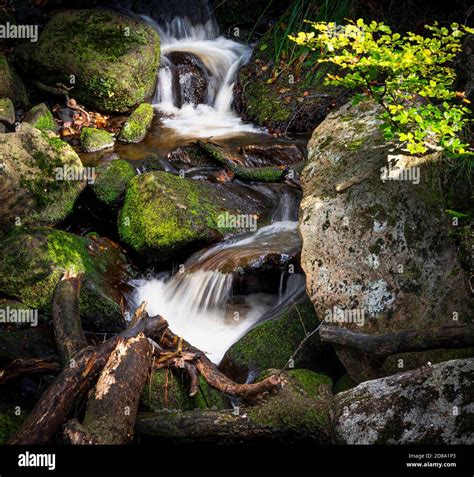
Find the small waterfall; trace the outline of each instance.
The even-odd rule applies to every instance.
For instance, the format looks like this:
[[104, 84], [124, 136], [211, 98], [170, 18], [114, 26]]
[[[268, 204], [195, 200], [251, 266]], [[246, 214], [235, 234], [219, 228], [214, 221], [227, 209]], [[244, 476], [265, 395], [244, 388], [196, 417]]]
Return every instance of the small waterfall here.
[[[185, 136], [198, 137], [223, 136], [238, 132], [263, 132], [253, 125], [244, 123], [232, 110], [233, 90], [240, 67], [250, 60], [251, 48], [246, 45], [231, 40], [219, 35], [216, 23], [211, 19], [204, 23], [194, 24], [187, 18], [176, 18], [162, 25], [147, 17], [142, 17], [157, 30], [161, 39], [162, 60], [158, 75], [157, 87], [153, 101], [155, 107], [164, 115], [163, 120], [164, 125]], [[203, 86], [206, 94], [199, 94]]]
[[[216, 363], [220, 362], [228, 348], [259, 321], [272, 318], [300, 296], [305, 287], [304, 275], [282, 271], [279, 290], [275, 290], [275, 295], [264, 293], [253, 293], [243, 296], [233, 297], [233, 285], [239, 274], [237, 270], [252, 260], [268, 254], [293, 254], [302, 248], [296, 221], [294, 219], [275, 222], [247, 235], [220, 243], [191, 256], [184, 265], [183, 272], [179, 271], [173, 275], [163, 274], [151, 279], [138, 280], [132, 284], [136, 287], [133, 302], [137, 305], [143, 301], [148, 302], [148, 311], [150, 315], [160, 314], [166, 319], [175, 333], [182, 336], [199, 348], [209, 352], [209, 358]], [[280, 210], [297, 199], [291, 194], [289, 199], [283, 194]]]

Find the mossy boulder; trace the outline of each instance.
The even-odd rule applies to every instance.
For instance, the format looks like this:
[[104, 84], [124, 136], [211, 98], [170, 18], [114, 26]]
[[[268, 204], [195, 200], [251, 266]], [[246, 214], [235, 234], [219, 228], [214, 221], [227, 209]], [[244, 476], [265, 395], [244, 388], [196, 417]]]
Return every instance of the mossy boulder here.
[[25, 305], [39, 310], [47, 316], [51, 316], [51, 306], [54, 289], [65, 271], [85, 272], [80, 295], [80, 313], [84, 329], [89, 331], [106, 332], [119, 332], [126, 326], [120, 305], [123, 300], [124, 285], [128, 279], [128, 262], [118, 246], [106, 238], [95, 239], [82, 237], [62, 231], [44, 227], [35, 227], [30, 229], [22, 229], [16, 230], [0, 243], [0, 289], [1, 293], [19, 300]]
[[128, 162], [120, 159], [101, 164], [96, 169], [96, 176], [92, 188], [97, 198], [106, 205], [114, 206], [118, 204], [123, 197], [128, 184], [135, 175], [135, 168]]
[[124, 204], [119, 216], [119, 230], [121, 239], [137, 252], [151, 259], [166, 260], [190, 247], [195, 247], [219, 240], [226, 229], [221, 226], [220, 215], [228, 210], [237, 213], [257, 213], [260, 207], [236, 192], [225, 188], [219, 184], [211, 184], [195, 180], [187, 179], [168, 173], [158, 171], [136, 176], [131, 180], [127, 189]]
[[35, 106], [30, 110], [26, 114], [23, 121], [29, 123], [34, 127], [43, 131], [51, 131], [55, 132], [57, 128], [54, 118], [51, 112], [44, 102]]
[[22, 81], [8, 61], [5, 55], [0, 52], [0, 98], [8, 98], [16, 105], [23, 107], [27, 107], [29, 104], [28, 96], [24, 85]]
[[90, 153], [97, 152], [106, 149], [113, 148], [115, 140], [113, 136], [108, 132], [104, 130], [94, 128], [84, 127], [81, 131], [80, 142], [82, 151]]
[[153, 107], [148, 103], [143, 103], [128, 117], [122, 129], [118, 138], [120, 141], [128, 143], [137, 143], [143, 140], [147, 134], [151, 126], [153, 118]]
[[[0, 206], [0, 236], [15, 225], [26, 224], [56, 224], [66, 218], [72, 210], [76, 200], [85, 185], [81, 175], [83, 167], [79, 157], [70, 146], [51, 133], [34, 128], [24, 122], [18, 132], [0, 135], [0, 166], [2, 179], [0, 183], [0, 194], [2, 198]], [[55, 180], [64, 177], [64, 172], [70, 172], [77, 173], [76, 180]]]
[[159, 36], [149, 24], [137, 18], [107, 10], [62, 10], [54, 15], [44, 28], [36, 45], [24, 45], [19, 53], [21, 66], [45, 86], [56, 87], [56, 83], [69, 84], [72, 76], [74, 80], [74, 98], [90, 107], [110, 113], [122, 113], [130, 110], [151, 97], [154, 91], [160, 55], [160, 43]]
[[146, 384], [141, 397], [141, 405], [147, 411], [157, 411], [165, 409], [191, 410], [196, 408], [203, 409], [210, 408], [223, 409], [227, 407], [227, 401], [223, 395], [219, 392], [210, 387], [204, 379], [200, 377], [198, 393], [191, 398], [188, 393], [189, 385], [182, 377], [177, 375], [170, 370], [162, 369], [153, 371], [150, 380]]
[[9, 98], [0, 98], [0, 122], [4, 122], [8, 124], [13, 125], [16, 119], [15, 110], [13, 103]]
[[[283, 312], [280, 316], [266, 321], [255, 326], [243, 337], [228, 349], [220, 365], [220, 369], [240, 382], [245, 382], [249, 376], [259, 375], [263, 370], [271, 368], [283, 368], [294, 354], [299, 345], [305, 337], [305, 331], [310, 332], [316, 328], [319, 322], [317, 318], [311, 301], [307, 299], [302, 302]], [[324, 355], [329, 353], [328, 347], [322, 345], [318, 335], [316, 332], [305, 344], [294, 358], [293, 367], [309, 367], [318, 370], [318, 363], [323, 357], [323, 362], [328, 360]]]
[[[424, 330], [432, 327], [471, 322], [474, 303], [469, 284], [469, 271], [464, 268], [451, 232], [456, 229], [446, 210], [446, 192], [443, 185], [450, 182], [449, 162], [438, 151], [416, 156], [407, 153], [400, 144], [386, 142], [380, 129], [380, 107], [368, 100], [355, 105], [350, 102], [333, 112], [316, 128], [308, 145], [308, 162], [301, 176], [303, 197], [300, 208], [300, 230], [303, 240], [301, 264], [307, 278], [307, 289], [319, 317], [326, 320], [328, 325], [341, 326], [351, 330], [371, 334], [396, 333], [405, 330]], [[373, 376], [367, 362], [363, 362], [352, 347], [338, 346], [337, 354], [355, 382], [362, 382]], [[377, 366], [377, 373], [390, 371]], [[354, 312], [362, 319], [354, 320]]]

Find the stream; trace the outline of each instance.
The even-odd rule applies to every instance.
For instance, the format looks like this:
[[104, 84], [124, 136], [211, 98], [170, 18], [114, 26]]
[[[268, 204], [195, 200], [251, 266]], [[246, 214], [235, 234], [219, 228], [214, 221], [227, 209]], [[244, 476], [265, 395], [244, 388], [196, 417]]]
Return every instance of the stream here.
[[[299, 191], [286, 184], [244, 184], [234, 179], [233, 184], [265, 197], [269, 204], [268, 219], [253, 229], [228, 237], [223, 241], [193, 254], [172, 270], [154, 271], [130, 283], [135, 288], [129, 300], [132, 308], [146, 300], [149, 315], [161, 314], [168, 321], [173, 331], [206, 352], [211, 360], [218, 364], [229, 347], [259, 322], [273, 318], [301, 297], [305, 288], [304, 275], [297, 270], [288, 270], [286, 263], [299, 254], [301, 247], [298, 226]], [[120, 157], [131, 160], [149, 153], [157, 154], [162, 160], [174, 148], [189, 144], [197, 138], [209, 138], [236, 148], [246, 144], [292, 144], [286, 139], [275, 139], [264, 130], [243, 121], [232, 109], [234, 84], [240, 67], [250, 60], [252, 48], [220, 36], [216, 25], [211, 18], [206, 23], [194, 24], [189, 19], [177, 18], [158, 24], [150, 16], [141, 16], [158, 31], [162, 42], [162, 60], [158, 73], [158, 85], [152, 102], [156, 111], [154, 125], [148, 137], [142, 144], [118, 147]], [[259, 269], [269, 256], [277, 263], [270, 272], [260, 273]], [[205, 84], [193, 74], [197, 67], [204, 72]], [[168, 165], [168, 172], [178, 172]], [[201, 172], [193, 170], [194, 177]]]

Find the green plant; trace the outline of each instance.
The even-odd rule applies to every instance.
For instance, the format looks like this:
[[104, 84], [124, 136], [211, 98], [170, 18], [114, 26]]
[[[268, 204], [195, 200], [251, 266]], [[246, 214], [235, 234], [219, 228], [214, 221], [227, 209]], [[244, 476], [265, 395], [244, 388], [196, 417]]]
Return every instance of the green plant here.
[[469, 124], [468, 102], [463, 93], [455, 90], [454, 85], [456, 77], [453, 63], [457, 53], [462, 49], [461, 40], [466, 33], [474, 33], [473, 29], [453, 23], [450, 28], [439, 27], [437, 23], [425, 27], [431, 33], [425, 37], [410, 32], [403, 36], [393, 32], [389, 26], [374, 21], [369, 24], [360, 19], [355, 22], [350, 22], [342, 28], [333, 23], [319, 22], [308, 22], [314, 30], [310, 32], [301, 32], [289, 38], [297, 44], [319, 51], [318, 63], [331, 63], [339, 69], [340, 74], [327, 74], [325, 83], [363, 91], [356, 94], [354, 101], [358, 102], [365, 94], [382, 106], [383, 131], [388, 140], [396, 138], [405, 143], [410, 153], [424, 153], [428, 150], [441, 148], [452, 154], [471, 157], [473, 153], [460, 137]]

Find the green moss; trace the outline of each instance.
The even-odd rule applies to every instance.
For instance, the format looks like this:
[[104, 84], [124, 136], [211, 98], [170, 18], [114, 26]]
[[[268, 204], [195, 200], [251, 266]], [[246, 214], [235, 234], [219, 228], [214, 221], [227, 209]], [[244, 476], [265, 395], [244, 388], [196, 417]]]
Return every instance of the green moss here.
[[119, 136], [119, 140], [129, 143], [137, 143], [143, 140], [152, 124], [153, 116], [153, 107], [147, 103], [143, 103], [132, 113], [125, 123]]
[[201, 375], [199, 378], [199, 389], [196, 395], [191, 398], [190, 397], [193, 408], [208, 409], [206, 408], [225, 409], [227, 406], [227, 400], [224, 395], [220, 392], [210, 387]]
[[37, 75], [42, 82], [54, 87], [56, 83], [68, 84], [71, 75], [75, 76], [74, 97], [86, 104], [108, 112], [126, 112], [152, 95], [156, 80], [156, 71], [159, 65], [160, 43], [157, 33], [145, 22], [115, 12], [102, 10], [63, 10], [54, 15], [43, 30], [38, 43], [29, 55], [25, 68]]
[[[34, 106], [25, 116], [24, 121], [29, 123], [34, 127], [43, 131], [56, 131], [56, 124], [53, 115], [44, 103]], [[59, 141], [63, 142], [59, 138], [55, 138]]]
[[[269, 368], [283, 368], [294, 353], [298, 346], [305, 336], [305, 329], [309, 332], [315, 329], [318, 323], [313, 306], [309, 299], [286, 311], [277, 319], [265, 321], [252, 329], [228, 350], [225, 356], [224, 361], [239, 369], [246, 369], [261, 370]], [[310, 365], [312, 353], [319, 347], [319, 339], [316, 335], [309, 339], [294, 359], [294, 365], [297, 367]]]
[[121, 239], [138, 252], [145, 252], [151, 249], [159, 250], [163, 255], [179, 250], [194, 242], [207, 241], [214, 239], [221, 231], [218, 226], [218, 216], [224, 210], [212, 188], [206, 184], [167, 173], [161, 172], [153, 172], [134, 177], [130, 182], [126, 194], [124, 205], [119, 216], [119, 231]]
[[107, 131], [94, 128], [82, 128], [81, 133], [80, 139], [81, 145], [81, 149], [85, 152], [95, 152], [112, 147], [113, 147], [114, 141], [113, 136], [109, 133]]
[[71, 270], [76, 273], [85, 272], [80, 297], [80, 312], [83, 319], [112, 321], [122, 314], [113, 293], [117, 293], [115, 287], [111, 285], [112, 281], [120, 282], [119, 266], [125, 264], [124, 259], [118, 250], [111, 246], [100, 245], [88, 238], [78, 236], [63, 231], [42, 227], [36, 227], [31, 229], [18, 229], [0, 243], [0, 291], [9, 296], [16, 297], [27, 306], [38, 309], [48, 315], [51, 313], [51, 302], [54, 290], [65, 270]]
[[320, 391], [320, 386], [323, 384], [329, 387], [333, 386], [331, 378], [325, 375], [319, 374], [307, 369], [294, 369], [287, 371], [287, 375], [295, 379], [295, 380], [304, 390], [309, 396], [314, 398], [318, 396]]
[[24, 416], [17, 416], [12, 412], [5, 412], [0, 412], [0, 445], [6, 444], [9, 438], [17, 431], [24, 419]]
[[99, 165], [96, 171], [97, 176], [92, 187], [98, 199], [104, 203], [110, 205], [116, 204], [120, 200], [124, 193], [130, 180], [135, 176], [135, 171], [132, 165], [126, 161], [122, 160], [116, 160], [109, 163]]
[[0, 120], [4, 121], [10, 124], [14, 124], [15, 120], [15, 111], [13, 103], [9, 98], [0, 98]]

